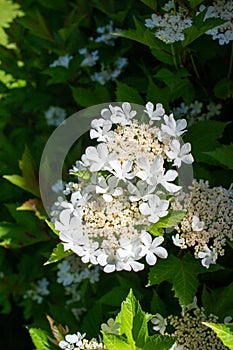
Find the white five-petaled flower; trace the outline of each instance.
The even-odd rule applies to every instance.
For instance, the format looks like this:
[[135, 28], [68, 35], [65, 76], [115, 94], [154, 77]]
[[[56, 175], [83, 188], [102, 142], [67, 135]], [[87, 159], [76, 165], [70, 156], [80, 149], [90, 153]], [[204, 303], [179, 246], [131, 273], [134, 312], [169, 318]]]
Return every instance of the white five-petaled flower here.
[[166, 123], [161, 125], [161, 129], [162, 131], [170, 136], [174, 137], [178, 137], [182, 135], [186, 130], [185, 129], [187, 125], [187, 121], [185, 119], [181, 119], [176, 121], [173, 116], [173, 114], [168, 115], [170, 116], [164, 115], [164, 122]]
[[192, 154], [190, 153], [191, 149], [191, 144], [189, 143], [185, 143], [185, 144], [181, 146], [179, 141], [177, 140], [173, 140], [170, 145], [170, 150], [168, 151], [166, 151], [166, 155], [172, 160], [173, 160], [173, 165], [178, 167], [179, 168], [181, 166], [182, 162], [186, 164], [191, 164], [194, 160]]
[[85, 245], [77, 245], [72, 248], [73, 251], [80, 256], [83, 263], [89, 263], [89, 262], [95, 265], [97, 264], [97, 257], [100, 252], [98, 248], [99, 248], [99, 243], [97, 242], [91, 242], [87, 237], [87, 242], [86, 240]]
[[169, 202], [170, 201], [161, 199], [156, 195], [152, 195], [148, 200], [148, 202], [140, 204], [139, 209], [142, 214], [149, 217], [148, 218], [149, 222], [155, 223], [158, 222], [160, 217], [163, 217], [167, 215], [168, 213]]
[[128, 179], [130, 179], [134, 178], [134, 173], [131, 172], [132, 168], [132, 161], [128, 160], [125, 161], [121, 164], [119, 160], [115, 159], [109, 161], [107, 167], [106, 165], [105, 169], [111, 172], [117, 179], [125, 181]]
[[113, 198], [113, 197], [117, 197], [123, 194], [123, 190], [122, 188], [118, 186], [119, 179], [118, 179], [114, 176], [112, 176], [106, 179], [102, 176], [98, 178], [98, 185], [96, 185], [96, 193], [102, 194], [103, 195], [103, 199], [107, 202], [112, 202]]
[[120, 271], [123, 270], [124, 266], [123, 262], [118, 253], [119, 252], [115, 252], [110, 246], [109, 248], [105, 248], [103, 252], [98, 255], [97, 260], [100, 265], [104, 267], [104, 272], [109, 273], [116, 271]]
[[172, 236], [172, 238], [174, 245], [175, 245], [179, 247], [183, 247], [185, 243], [185, 239], [179, 236], [178, 232], [175, 236]]
[[109, 154], [107, 146], [105, 143], [100, 143], [102, 144], [99, 144], [95, 147], [91, 146], [87, 148], [85, 154], [81, 157], [83, 165], [86, 166], [90, 166], [90, 171], [93, 172], [98, 171], [104, 169], [106, 164], [108, 163], [110, 159], [115, 159], [117, 155], [111, 154]]
[[206, 245], [207, 246], [203, 247], [203, 251], [199, 251], [198, 254], [198, 258], [202, 259], [201, 260], [202, 265], [207, 268], [209, 268], [210, 264], [215, 264], [217, 259], [217, 255], [216, 248], [213, 248], [213, 250], [209, 249], [210, 248]]
[[145, 182], [141, 180], [139, 180], [135, 185], [131, 182], [130, 181], [127, 188], [131, 196], [129, 196], [129, 200], [132, 202], [138, 201], [141, 199], [146, 201], [151, 196], [154, 191], [156, 187], [155, 185], [149, 185]]
[[192, 223], [192, 230], [195, 231], [202, 231], [204, 228], [205, 223], [203, 221], [199, 221], [201, 220], [196, 216], [193, 216]]
[[141, 241], [143, 244], [142, 252], [145, 257], [146, 261], [149, 265], [155, 265], [157, 261], [157, 256], [161, 258], [166, 259], [168, 255], [167, 250], [164, 248], [159, 246], [164, 240], [165, 239], [161, 236], [154, 238], [152, 242], [152, 237], [147, 231], [143, 230], [140, 237]]
[[152, 324], [154, 325], [153, 328], [155, 331], [159, 331], [161, 334], [165, 334], [164, 333], [166, 329], [167, 324], [167, 320], [164, 318], [163, 317], [161, 314], [157, 313], [156, 313], [154, 318], [151, 319]]
[[141, 270], [144, 268], [144, 264], [138, 262], [137, 260], [138, 260], [143, 257], [142, 252], [141, 241], [139, 237], [135, 237], [130, 240], [126, 238], [124, 238], [120, 239], [120, 244], [121, 248], [118, 249], [118, 253], [123, 263], [123, 268], [128, 271], [132, 270], [136, 272]]
[[142, 170], [138, 171], [136, 174], [141, 180], [146, 181], [148, 185], [150, 185], [154, 186], [160, 184], [170, 193], [174, 193], [181, 189], [181, 187], [176, 185], [172, 183], [170, 183], [170, 181], [174, 181], [178, 175], [177, 171], [172, 170], [168, 170], [165, 174], [165, 171], [163, 167], [164, 161], [161, 155], [157, 155], [154, 159], [152, 165], [147, 158], [141, 157], [138, 159], [137, 164]]
[[91, 124], [91, 126], [94, 128], [90, 130], [90, 138], [92, 139], [97, 138], [98, 143], [99, 142], [102, 142], [113, 141], [115, 137], [114, 138], [114, 133], [111, 129], [112, 127], [112, 123], [110, 120], [106, 120], [102, 118], [98, 119], [94, 119]]
[[136, 115], [136, 111], [132, 110], [131, 111], [131, 106], [128, 102], [124, 102], [123, 104], [122, 102], [122, 108], [118, 106], [115, 107], [115, 113], [110, 116], [111, 120], [113, 123], [122, 125], [123, 126], [132, 124], [131, 123], [131, 119]]
[[165, 111], [162, 104], [157, 102], [155, 110], [154, 107], [153, 103], [149, 102], [146, 105], [146, 109], [144, 111], [149, 117], [151, 121], [156, 120], [160, 120], [163, 115], [164, 115]]
[[77, 348], [78, 347], [83, 345], [82, 340], [85, 336], [86, 335], [84, 332], [83, 336], [81, 333], [77, 332], [77, 334], [68, 334], [65, 336], [65, 340], [60, 341], [59, 343], [59, 347], [62, 349], [74, 349], [74, 344]]

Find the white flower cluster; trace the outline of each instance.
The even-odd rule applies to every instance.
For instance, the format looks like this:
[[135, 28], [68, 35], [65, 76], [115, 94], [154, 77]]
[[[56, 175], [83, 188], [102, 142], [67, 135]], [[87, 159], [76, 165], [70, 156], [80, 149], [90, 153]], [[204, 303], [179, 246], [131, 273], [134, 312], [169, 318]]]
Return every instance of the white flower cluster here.
[[174, 11], [174, 4], [170, 7], [171, 3], [170, 0], [168, 6], [163, 8], [169, 12], [164, 13], [166, 14], [160, 15], [156, 14], [152, 14], [151, 19], [146, 19], [145, 24], [146, 27], [156, 31], [154, 33], [157, 38], [161, 40], [167, 44], [171, 44], [178, 41], [183, 41], [185, 38], [184, 30], [192, 26], [192, 19], [188, 15], [185, 9], [180, 7], [176, 13]]
[[111, 106], [101, 111], [101, 118], [93, 120], [91, 124], [90, 137], [97, 140], [97, 146], [89, 146], [70, 173], [79, 176], [79, 183], [75, 186], [68, 200], [60, 197], [54, 206], [51, 216], [66, 251], [71, 250], [81, 257], [82, 262], [101, 265], [107, 273], [115, 271], [130, 270], [138, 271], [144, 269], [144, 264], [138, 261], [144, 258], [148, 264], [154, 265], [158, 257], [167, 258], [167, 251], [159, 245], [165, 240], [161, 235], [153, 239], [148, 230], [151, 225], [159, 221], [161, 217], [167, 216], [169, 212], [170, 198], [182, 188], [172, 182], [178, 177], [178, 171], [170, 169], [166, 171], [166, 167], [173, 166], [180, 167], [182, 163], [191, 164], [194, 160], [190, 153], [191, 147], [189, 143], [181, 145], [179, 138], [185, 131], [187, 123], [184, 119], [176, 121], [172, 115], [166, 115], [163, 106], [159, 103], [154, 106], [150, 101], [146, 104], [143, 117], [147, 122], [140, 123], [135, 117], [137, 112], [132, 109], [130, 103], [126, 102], [119, 106]]
[[[205, 105], [201, 101], [195, 100], [190, 105], [186, 105], [183, 101], [178, 107], [173, 108], [172, 112], [173, 112], [175, 116], [180, 116], [178, 117], [185, 115], [189, 126], [199, 121], [209, 120], [211, 118], [220, 115], [222, 107], [222, 105], [220, 104], [216, 104], [212, 101], [209, 102], [209, 104]], [[206, 105], [206, 109], [202, 110]]]
[[70, 350], [83, 350], [87, 349], [94, 350], [102, 349], [106, 349], [105, 345], [101, 343], [97, 343], [99, 342], [95, 339], [94, 338], [89, 341], [85, 339], [86, 333], [82, 334], [79, 332], [75, 333], [77, 334], [68, 334], [65, 336], [65, 340], [63, 340], [59, 342], [59, 346], [61, 349]]
[[220, 187], [210, 188], [208, 182], [194, 180], [190, 193], [182, 193], [182, 190], [172, 203], [173, 209], [185, 209], [187, 212], [180, 224], [176, 228], [178, 233], [172, 237], [174, 244], [182, 249], [185, 249], [189, 247], [194, 247], [195, 257], [201, 259], [201, 262], [204, 267], [209, 268], [210, 264], [215, 264], [218, 257], [218, 255], [224, 255], [224, 248], [228, 239], [233, 242], [233, 230], [232, 221], [233, 215], [232, 192]]
[[45, 110], [45, 118], [47, 122], [48, 125], [55, 126], [59, 126], [65, 120], [66, 116], [66, 111], [62, 108], [58, 107], [50, 106], [46, 112]]
[[117, 36], [114, 36], [113, 33], [116, 33], [120, 31], [120, 29], [116, 28], [114, 29], [113, 25], [113, 21], [111, 21], [106, 25], [101, 27], [97, 27], [96, 32], [101, 35], [94, 39], [92, 38], [89, 39], [97, 43], [103, 43], [109, 46], [113, 46], [115, 45], [115, 41], [117, 38]]
[[91, 75], [91, 80], [94, 81], [95, 81], [102, 85], [105, 85], [108, 81], [116, 79], [122, 72], [125, 67], [127, 66], [128, 62], [127, 58], [122, 57], [118, 57], [114, 65], [113, 70], [109, 65], [106, 69], [102, 63], [101, 71], [99, 72], [95, 72], [95, 73]]
[[[213, 18], [219, 18], [225, 21], [226, 22], [209, 30], [205, 33], [212, 36], [213, 40], [218, 40], [219, 44], [222, 45], [228, 44], [229, 42], [233, 40], [233, 1], [231, 0], [215, 0], [212, 5], [208, 6], [206, 14], [204, 19]], [[205, 8], [205, 6], [201, 5], [200, 9], [202, 12]]]
[[85, 57], [81, 63], [81, 67], [90, 67], [94, 66], [99, 59], [99, 54], [98, 50], [97, 50], [90, 52], [89, 52], [87, 48], [81, 48], [83, 49], [79, 49], [79, 54]]
[[37, 302], [39, 304], [41, 304], [43, 300], [43, 297], [49, 295], [50, 293], [49, 288], [48, 290], [49, 282], [46, 278], [43, 278], [39, 280], [38, 279], [37, 283], [32, 283], [32, 289], [26, 291], [26, 292], [23, 297], [25, 298], [23, 299], [30, 299]]
[[50, 64], [50, 68], [59, 67], [59, 66], [62, 67], [69, 68], [69, 64], [70, 62], [73, 58], [74, 57], [67, 54], [63, 56], [61, 56], [56, 60], [52, 63]]

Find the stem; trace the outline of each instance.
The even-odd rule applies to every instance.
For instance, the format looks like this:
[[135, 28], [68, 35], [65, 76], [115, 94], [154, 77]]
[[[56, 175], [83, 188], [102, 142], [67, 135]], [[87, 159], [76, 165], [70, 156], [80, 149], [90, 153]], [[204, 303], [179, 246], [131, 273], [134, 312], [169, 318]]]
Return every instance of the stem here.
[[178, 69], [178, 65], [177, 64], [175, 52], [173, 44], [171, 44], [171, 50], [174, 64], [176, 69]]
[[198, 70], [197, 71], [197, 66], [196, 65], [193, 57], [191, 53], [190, 56], [193, 67], [194, 71], [198, 79], [200, 80], [200, 76]]
[[233, 63], [233, 43], [232, 41], [231, 52], [231, 53], [229, 65], [227, 76], [227, 77], [229, 80], [231, 75]]

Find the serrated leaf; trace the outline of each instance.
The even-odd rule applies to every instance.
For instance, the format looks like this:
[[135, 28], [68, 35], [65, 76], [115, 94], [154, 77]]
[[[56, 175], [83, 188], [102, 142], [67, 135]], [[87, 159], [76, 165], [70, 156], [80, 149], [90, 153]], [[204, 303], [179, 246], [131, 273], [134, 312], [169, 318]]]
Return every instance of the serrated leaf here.
[[62, 243], [58, 243], [58, 245], [54, 248], [52, 253], [49, 259], [44, 265], [47, 265], [51, 263], [54, 263], [72, 254], [73, 252], [69, 250], [65, 251]]
[[147, 343], [143, 346], [142, 350], [170, 350], [175, 341], [175, 339], [169, 336], [159, 335], [155, 335], [150, 337]]
[[142, 311], [141, 307], [139, 303], [135, 298], [131, 289], [125, 301], [121, 305], [121, 311], [117, 316], [115, 322], [120, 322], [120, 330], [119, 328], [120, 335], [125, 335], [129, 343], [132, 344], [132, 350], [134, 345], [138, 347], [142, 347], [147, 341], [148, 335], [147, 323], [149, 319], [149, 315]]
[[216, 160], [221, 164], [233, 170], [233, 144], [229, 144], [231, 145], [224, 145], [221, 147], [211, 152], [203, 152], [212, 158]]
[[233, 323], [231, 324], [217, 324], [205, 322], [203, 322], [203, 324], [212, 329], [222, 341], [224, 345], [228, 347], [231, 350], [233, 350]]
[[137, 90], [132, 87], [129, 86], [125, 83], [124, 83], [117, 81], [116, 98], [117, 101], [119, 102], [123, 102], [127, 101], [131, 103], [135, 103], [137, 104], [144, 105], [144, 102]]
[[50, 222], [52, 221], [46, 220], [45, 221], [46, 223], [53, 232], [57, 235], [59, 235], [59, 231], [55, 229], [55, 227], [54, 223]]
[[36, 347], [36, 350], [44, 350], [51, 349], [51, 348], [49, 344], [47, 339], [47, 335], [45, 331], [41, 329], [33, 328], [29, 328], [29, 333], [33, 342]]
[[103, 341], [108, 350], [132, 350], [133, 348], [131, 346], [124, 337], [113, 334], [102, 332], [103, 334]]
[[157, 262], [156, 266], [152, 267], [149, 274], [149, 286], [162, 283], [164, 281], [169, 281], [172, 285], [172, 289], [175, 293], [175, 295], [179, 300], [180, 305], [186, 305], [192, 302], [193, 299], [196, 294], [199, 283], [198, 278], [198, 274], [205, 272], [199, 261], [196, 260], [192, 255], [187, 253], [182, 260], [179, 259], [171, 254], [167, 259], [162, 259]]
[[22, 172], [22, 176], [18, 175], [8, 175], [2, 176], [10, 182], [19, 187], [33, 194], [38, 197], [40, 197], [40, 193], [39, 189], [38, 180], [36, 174], [36, 167], [34, 161], [34, 159], [31, 154], [27, 146], [25, 146], [25, 149], [22, 158], [23, 159], [19, 161], [19, 166]]
[[211, 151], [220, 145], [217, 141], [221, 136], [225, 127], [229, 123], [225, 123], [212, 120], [214, 121], [202, 121], [195, 124], [190, 127], [187, 135], [184, 136], [185, 142], [190, 142], [192, 146], [192, 153], [196, 162], [207, 162], [208, 164], [210, 158], [204, 153], [210, 151]]

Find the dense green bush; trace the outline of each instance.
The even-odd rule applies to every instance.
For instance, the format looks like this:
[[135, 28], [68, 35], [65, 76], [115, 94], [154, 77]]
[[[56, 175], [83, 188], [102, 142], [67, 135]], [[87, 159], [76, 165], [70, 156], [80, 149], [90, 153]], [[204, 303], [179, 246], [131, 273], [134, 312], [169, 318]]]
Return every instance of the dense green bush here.
[[[232, 194], [231, 186], [233, 173], [232, 110], [233, 85], [232, 78], [233, 46], [232, 1], [185, 0], [177, 1], [133, 0], [124, 1], [82, 0], [20, 0], [16, 1], [0, 0], [1, 29], [0, 34], [0, 158], [1, 162], [0, 285], [0, 303], [2, 315], [22, 312], [22, 325], [27, 326], [37, 349], [56, 349], [64, 336], [78, 331], [105, 344], [108, 349], [170, 349], [176, 339], [177, 349], [185, 342], [180, 330], [187, 328], [187, 318], [193, 322], [190, 332], [200, 327], [199, 340], [205, 333], [210, 336], [191, 348], [215, 349], [220, 340], [200, 322], [223, 323], [226, 316], [233, 316], [232, 247]], [[224, 251], [208, 269], [194, 255], [194, 248], [180, 249], [174, 245], [166, 230], [184, 219], [175, 215], [176, 223], [170, 226], [162, 218], [150, 233], [156, 236], [164, 235], [169, 254], [167, 259], [159, 259], [154, 267], [146, 265], [143, 271], [118, 271], [108, 274], [101, 268], [84, 264], [77, 255], [65, 251], [41, 202], [38, 177], [41, 156], [47, 141], [54, 130], [64, 119], [86, 107], [116, 101], [146, 106], [148, 101], [154, 104], [162, 103], [167, 114], [173, 113], [176, 119], [186, 118], [188, 131], [183, 138], [184, 142], [191, 142], [193, 161], [194, 179], [209, 181], [209, 187], [199, 182], [205, 208], [219, 208], [209, 230], [217, 228], [217, 240], [224, 240]], [[85, 152], [85, 147], [96, 144], [85, 135], [77, 147], [71, 150], [64, 166], [64, 181], [69, 182], [68, 170]], [[224, 344], [232, 349], [233, 342], [229, 334]], [[225, 209], [228, 227], [222, 235]], [[225, 323], [222, 330], [231, 333], [232, 325]], [[27, 348], [16, 339], [14, 349]], [[171, 18], [176, 18], [177, 23], [173, 22], [173, 31], [169, 25]], [[164, 334], [163, 323], [167, 325], [166, 331], [174, 337]], [[49, 259], [56, 263], [44, 265]], [[195, 208], [193, 215], [199, 215]], [[6, 343], [4, 349], [11, 348]]]

